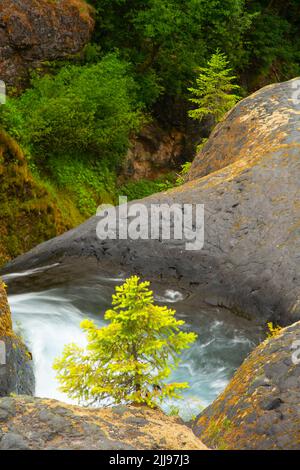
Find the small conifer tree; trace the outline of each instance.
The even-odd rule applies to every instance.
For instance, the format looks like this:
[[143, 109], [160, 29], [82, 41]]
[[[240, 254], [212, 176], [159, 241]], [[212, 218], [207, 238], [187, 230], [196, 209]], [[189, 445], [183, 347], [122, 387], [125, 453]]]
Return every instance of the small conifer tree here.
[[108, 404], [129, 403], [145, 403], [150, 406], [155, 406], [166, 397], [179, 397], [178, 392], [182, 389], [189, 387], [187, 383], [166, 383], [165, 381], [178, 364], [179, 360], [179, 353], [196, 340], [196, 333], [189, 333], [179, 330], [184, 322], [175, 319], [175, 311], [164, 306], [154, 305], [153, 293], [149, 288], [150, 282], [140, 282], [139, 277], [134, 276], [126, 280], [122, 286], [116, 287], [116, 292], [112, 298], [112, 308], [105, 313], [105, 319], [111, 322], [106, 326], [99, 328], [90, 320], [83, 321], [81, 326], [87, 334], [88, 346], [84, 349], [72, 344], [65, 347], [62, 357], [55, 361], [54, 367], [58, 374], [58, 379], [61, 385], [60, 389], [70, 397], [86, 403], [100, 402], [105, 399]]
[[234, 90], [239, 91], [240, 87], [232, 82], [237, 78], [231, 74], [232, 69], [229, 68], [229, 63], [225, 55], [218, 49], [208, 62], [206, 67], [199, 67], [199, 74], [196, 80], [197, 87], [188, 89], [194, 96], [188, 99], [198, 107], [189, 111], [189, 116], [197, 120], [201, 120], [207, 116], [213, 116], [215, 123], [221, 121], [223, 117], [237, 102], [241, 97], [234, 93]]

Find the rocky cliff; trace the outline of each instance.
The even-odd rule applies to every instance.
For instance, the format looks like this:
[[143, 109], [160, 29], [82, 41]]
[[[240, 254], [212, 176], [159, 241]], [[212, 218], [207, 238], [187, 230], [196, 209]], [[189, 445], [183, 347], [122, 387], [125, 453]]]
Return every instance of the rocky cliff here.
[[300, 450], [300, 417], [299, 413], [300, 391], [300, 324], [299, 322], [281, 331], [279, 335], [264, 342], [250, 355], [239, 369], [226, 389], [217, 400], [202, 413], [194, 426], [195, 433], [209, 446], [220, 449], [283, 450]]
[[[73, 258], [74, 263], [80, 257], [95, 257], [102, 266], [117, 270], [139, 273], [150, 279], [164, 278], [173, 283], [184, 283], [187, 289], [200, 296], [209, 303], [223, 305], [240, 315], [252, 318], [261, 323], [272, 320], [283, 325], [291, 323], [300, 318], [299, 290], [300, 286], [300, 265], [298, 260], [300, 251], [299, 221], [300, 215], [300, 194], [299, 190], [300, 168], [299, 151], [300, 137], [299, 112], [292, 99], [294, 91], [293, 81], [267, 87], [247, 98], [237, 106], [218, 129], [218, 139], [224, 143], [216, 154], [214, 134], [207, 144], [206, 153], [212, 151], [211, 157], [227, 163], [225, 167], [206, 176], [197, 178], [174, 190], [150, 197], [142, 201], [150, 213], [152, 203], [205, 204], [205, 241], [203, 249], [198, 251], [186, 251], [186, 240], [99, 240], [96, 235], [96, 228], [100, 218], [94, 217], [79, 227], [53, 240], [39, 246], [6, 267], [5, 272], [23, 270], [55, 262], [68, 263]], [[196, 160], [190, 177], [198, 170], [202, 172], [202, 161]], [[235, 144], [234, 139], [242, 122], [244, 131]]]
[[48, 0], [2, 0], [0, 6], [0, 79], [4, 80], [7, 84], [16, 87], [21, 87], [28, 82], [31, 70], [40, 67], [42, 63], [66, 58], [81, 51], [84, 45], [89, 41], [94, 25], [91, 8], [82, 0], [62, 0], [58, 1]]
[[174, 449], [187, 450], [203, 450], [207, 449], [195, 435], [182, 423], [176, 418], [166, 417], [162, 412], [144, 407], [130, 407], [120, 406], [112, 408], [96, 409], [81, 408], [64, 404], [54, 400], [23, 397], [0, 399], [0, 450], [30, 450], [80, 450], [144, 450], [148, 449], [157, 450], [170, 450]]
[[124, 160], [121, 177], [132, 180], [137, 180], [145, 178], [153, 179], [160, 177], [164, 174], [169, 173], [173, 170], [180, 168], [180, 164], [182, 164], [193, 155], [192, 150], [189, 146], [187, 140], [187, 135], [182, 131], [174, 128], [167, 130], [162, 128], [157, 122], [153, 121], [142, 129], [138, 136], [132, 138], [130, 148]]
[[[15, 335], [12, 329], [11, 317], [4, 285], [0, 278], [0, 397], [8, 395], [12, 393], [20, 393], [33, 394], [34, 390], [34, 378], [31, 363], [31, 357], [20, 338]], [[1, 407], [0, 409], [0, 423], [1, 421]]]

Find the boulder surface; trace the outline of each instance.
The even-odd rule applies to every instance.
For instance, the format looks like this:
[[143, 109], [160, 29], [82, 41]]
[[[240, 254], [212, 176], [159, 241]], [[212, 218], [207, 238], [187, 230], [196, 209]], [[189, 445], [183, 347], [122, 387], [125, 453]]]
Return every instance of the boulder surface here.
[[146, 407], [121, 406], [110, 408], [95, 409], [75, 407], [53, 400], [21, 396], [16, 398], [7, 397], [0, 400], [0, 450], [21, 450], [25, 449], [38, 450], [80, 450], [144, 450], [148, 449], [167, 450], [203, 450], [207, 449], [188, 427], [177, 418], [166, 417], [160, 410], [153, 410]]
[[62, 0], [58, 2], [50, 0], [1, 0], [0, 9], [0, 79], [12, 86], [22, 86], [28, 82], [30, 71], [39, 66], [44, 62], [62, 59], [79, 52], [89, 40], [94, 26], [94, 21], [91, 15], [92, 9], [82, 0]]
[[223, 449], [278, 450], [300, 450], [300, 414], [299, 410], [300, 398], [300, 321], [293, 325], [281, 331], [278, 336], [267, 340], [255, 349], [245, 361], [220, 397], [200, 415], [194, 427], [195, 434], [201, 438], [205, 444], [213, 448]]
[[[0, 278], [0, 397], [8, 395], [12, 393], [33, 394], [35, 382], [31, 362], [31, 357], [21, 339], [15, 335], [12, 329], [11, 317], [4, 285]], [[0, 411], [0, 422], [1, 420], [1, 409]]]

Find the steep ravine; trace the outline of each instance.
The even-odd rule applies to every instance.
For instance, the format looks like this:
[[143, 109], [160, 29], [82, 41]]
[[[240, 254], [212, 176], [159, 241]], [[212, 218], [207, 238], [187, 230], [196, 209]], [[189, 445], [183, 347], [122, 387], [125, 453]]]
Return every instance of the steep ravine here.
[[[100, 277], [122, 278], [131, 272], [140, 273], [147, 278], [157, 280], [159, 296], [166, 296], [166, 289], [184, 294], [183, 310], [178, 309], [179, 314], [187, 315], [193, 328], [201, 317], [199, 332], [214, 325], [221, 304], [234, 323], [230, 323], [229, 316], [223, 322], [232, 334], [239, 320], [251, 325], [263, 325], [270, 320], [283, 325], [292, 324], [279, 335], [257, 347], [238, 371], [221, 396], [200, 415], [194, 430], [208, 445], [218, 448], [288, 448], [299, 449], [299, 423], [294, 414], [299, 404], [299, 365], [292, 357], [293, 343], [299, 339], [299, 323], [294, 323], [300, 318], [299, 295], [299, 176], [300, 171], [299, 148], [299, 114], [292, 100], [293, 81], [268, 87], [242, 101], [219, 126], [193, 165], [189, 182], [179, 188], [142, 200], [149, 212], [153, 203], [199, 203], [205, 205], [205, 241], [203, 251], [185, 251], [185, 240], [110, 240], [100, 241], [96, 235], [97, 217], [92, 218], [79, 227], [37, 247], [8, 265], [3, 271], [10, 286], [10, 295], [37, 295], [53, 302], [45, 290], [67, 288], [69, 293], [60, 302], [70, 301], [73, 286], [87, 287], [82, 282], [86, 274], [95, 275], [96, 285], [101, 284]], [[80, 295], [80, 299], [97, 298], [94, 293]], [[215, 140], [221, 139], [223, 145], [216, 151]], [[203, 176], [207, 171], [202, 159], [208, 161], [209, 175]], [[210, 364], [208, 354], [204, 362]], [[199, 306], [210, 305], [208, 310]], [[197, 396], [202, 396], [197, 386]]]
[[[17, 272], [59, 262], [67, 265], [73, 262], [82, 266], [89, 257], [97, 260], [102, 269], [109, 268], [112, 273], [122, 268], [125, 272], [139, 273], [149, 279], [161, 279], [174, 286], [181, 285], [193, 290], [206, 301], [215, 305], [222, 305], [261, 324], [271, 321], [286, 325], [298, 320], [300, 316], [299, 292], [300, 284], [300, 265], [298, 261], [300, 249], [299, 222], [300, 193], [299, 188], [300, 167], [299, 152], [300, 133], [299, 112], [292, 99], [294, 90], [292, 81], [266, 87], [240, 102], [217, 128], [200, 155], [196, 159], [191, 170], [190, 181], [178, 188], [142, 200], [150, 215], [152, 204], [164, 203], [191, 204], [205, 204], [205, 242], [202, 250], [188, 252], [185, 248], [186, 240], [121, 240], [115, 239], [99, 240], [95, 231], [100, 217], [93, 217], [78, 227], [35, 248], [25, 255], [18, 258], [4, 268], [3, 273]], [[205, 160], [211, 173], [203, 177], [203, 167]], [[223, 142], [217, 148], [215, 142]]]

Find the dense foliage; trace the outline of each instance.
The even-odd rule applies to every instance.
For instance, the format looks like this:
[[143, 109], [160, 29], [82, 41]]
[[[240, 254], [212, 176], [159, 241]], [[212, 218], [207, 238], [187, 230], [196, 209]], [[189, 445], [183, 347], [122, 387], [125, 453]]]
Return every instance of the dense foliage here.
[[10, 102], [7, 114], [4, 118], [11, 129], [37, 157], [46, 159], [51, 155], [78, 155], [93, 156], [99, 159], [112, 159], [116, 162], [127, 150], [130, 131], [137, 129], [141, 120], [136, 99], [136, 87], [127, 64], [119, 60], [117, 56], [113, 54], [105, 57], [96, 64], [81, 66], [66, 66], [55, 76], [47, 75], [41, 78], [35, 78], [32, 82], [32, 88], [25, 92], [21, 97]]
[[[300, 73], [300, 2], [296, 0], [89, 0], [96, 10], [96, 26], [91, 43], [86, 46], [84, 54], [59, 63], [43, 64], [46, 76], [38, 71], [32, 81], [32, 86], [20, 96], [9, 100], [7, 106], [0, 106], [0, 125], [21, 144], [34, 177], [55, 198], [64, 191], [63, 195], [84, 218], [95, 213], [96, 207], [103, 202], [115, 202], [119, 193], [134, 199], [165, 189], [176, 183], [176, 175], [160, 178], [156, 181], [126, 181], [118, 177], [133, 133], [154, 116], [162, 127], [175, 127], [186, 133], [189, 156], [203, 137], [208, 137], [208, 130], [202, 122], [203, 134], [197, 142], [195, 138], [195, 124], [188, 120], [188, 110], [193, 118], [215, 113], [216, 121], [236, 100], [232, 80], [225, 79], [227, 69], [233, 69], [230, 75], [238, 77], [235, 83], [241, 85], [243, 95], [268, 83], [293, 77]], [[195, 103], [190, 104], [191, 93], [187, 89], [193, 89]], [[224, 53], [229, 63], [220, 64]], [[218, 78], [225, 73], [221, 82]], [[212, 57], [219, 63], [214, 64]]]
[[300, 39], [299, 35], [300, 23], [300, 2], [297, 0], [246, 0], [246, 7], [250, 13], [255, 15], [246, 37], [247, 42], [246, 49], [248, 56], [248, 66], [241, 70], [243, 74], [245, 82], [250, 87], [255, 88], [267, 83], [278, 80], [286, 80], [295, 76], [300, 73]]
[[[227, 54], [232, 64], [236, 67], [245, 62], [244, 35], [251, 25], [251, 17], [244, 7], [244, 0], [91, 0], [92, 4], [96, 7], [98, 15], [98, 27], [94, 38], [105, 52], [117, 48], [124, 57], [135, 65], [138, 79], [143, 86], [142, 100], [150, 101], [156, 100], [158, 92], [174, 95], [185, 94], [188, 83], [194, 76], [194, 68], [204, 63], [219, 46]], [[152, 95], [148, 93], [151, 87]]]
[[112, 299], [112, 308], [106, 312], [105, 317], [110, 323], [106, 326], [98, 329], [93, 321], [85, 320], [81, 325], [88, 338], [88, 347], [84, 349], [72, 344], [66, 346], [62, 357], [56, 360], [54, 367], [58, 372], [58, 378], [61, 384], [61, 390], [70, 396], [84, 402], [98, 402], [105, 399], [110, 403], [145, 403], [152, 407], [167, 397], [178, 397], [178, 392], [189, 385], [185, 383], [167, 383], [166, 381], [172, 370], [178, 365], [180, 352], [196, 340], [196, 334], [184, 332], [180, 328], [185, 322], [176, 320], [174, 310], [154, 304], [153, 293], [149, 288], [150, 282], [141, 282], [137, 276], [132, 276], [121, 286], [117, 287]]
[[98, 21], [94, 39], [101, 47], [103, 51], [119, 50], [123, 57], [135, 65], [139, 81], [145, 84], [143, 99], [152, 101], [157, 98], [158, 93], [175, 95], [184, 94], [190, 80], [193, 80], [195, 67], [204, 65], [211, 55], [219, 48], [226, 54], [232, 67], [241, 77], [244, 84], [249, 87], [257, 86], [261, 82], [287, 78], [298, 73], [300, 61], [299, 49], [300, 5], [297, 0], [121, 0], [89, 0], [96, 9]]

